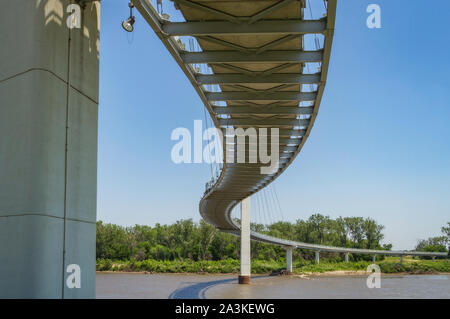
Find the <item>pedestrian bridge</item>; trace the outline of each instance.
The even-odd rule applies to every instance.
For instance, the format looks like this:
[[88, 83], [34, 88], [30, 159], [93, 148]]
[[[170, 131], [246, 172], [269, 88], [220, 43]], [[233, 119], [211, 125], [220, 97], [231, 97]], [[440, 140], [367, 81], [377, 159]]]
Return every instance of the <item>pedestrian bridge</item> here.
[[[344, 253], [347, 261], [349, 253], [384, 255], [445, 256], [445, 253], [433, 253], [360, 249], [325, 246], [285, 240], [250, 231], [249, 202], [248, 198], [265, 187], [282, 174], [298, 155], [310, 134], [317, 116], [326, 83], [333, 38], [337, 0], [173, 0], [174, 4], [184, 17], [184, 21], [171, 22], [168, 16], [154, 8], [148, 0], [132, 0], [132, 2], [164, 44], [193, 85], [217, 128], [221, 129], [227, 138], [223, 144], [224, 160], [219, 176], [210, 181], [200, 202], [200, 213], [205, 220], [222, 231], [241, 236], [241, 263], [247, 258], [247, 268], [241, 271], [241, 276], [249, 275], [249, 257], [242, 256], [249, 253], [249, 239], [286, 247], [288, 254], [288, 271], [291, 267], [293, 248], [316, 250], [316, 261], [319, 262], [319, 251]], [[226, 128], [250, 128], [259, 130], [277, 128], [279, 137], [277, 147], [279, 151], [279, 168], [268, 174], [261, 174], [261, 168], [268, 165], [258, 160], [249, 163], [251, 152], [256, 152], [251, 139], [245, 140], [245, 162], [237, 162], [235, 152], [238, 148], [236, 138], [227, 136]], [[243, 203], [241, 210], [241, 226], [231, 218], [231, 212], [239, 203]], [[311, 4], [322, 6], [322, 16], [313, 18]], [[186, 44], [194, 40], [198, 46], [186, 49]], [[273, 134], [265, 133], [264, 138], [271, 138]]]
[[[2, 61], [9, 61], [0, 67], [0, 177], [7, 182], [0, 184], [0, 298], [91, 298], [95, 296], [95, 258], [97, 179], [98, 102], [100, 33], [100, 0], [16, 0], [0, 2], [0, 11], [5, 32], [1, 54]], [[250, 273], [250, 239], [283, 246], [287, 250], [288, 271], [292, 265], [292, 249], [299, 248], [315, 250], [317, 260], [321, 251], [370, 254], [444, 256], [440, 253], [363, 250], [316, 245], [285, 240], [250, 232], [250, 196], [256, 195], [284, 172], [301, 150], [311, 131], [318, 112], [326, 81], [332, 43], [336, 5], [336, 0], [173, 0], [180, 13], [177, 22], [162, 11], [161, 0], [153, 0], [158, 9], [154, 9], [149, 0], [131, 0], [181, 68], [199, 95], [215, 127], [225, 130], [226, 141], [223, 145], [225, 162], [217, 166], [217, 175], [209, 181], [200, 203], [200, 213], [205, 220], [222, 231], [241, 236], [241, 282], [248, 282]], [[260, 171], [269, 164], [264, 157], [252, 161], [259, 144], [249, 138], [242, 143], [228, 132], [230, 128], [259, 130], [259, 141], [270, 139], [271, 151], [280, 153], [269, 173]], [[241, 203], [240, 224], [231, 217], [231, 211]], [[131, 32], [134, 20], [132, 16], [121, 25]], [[243, 161], [238, 160], [242, 148], [246, 154]], [[322, 13], [311, 14], [318, 8]]]

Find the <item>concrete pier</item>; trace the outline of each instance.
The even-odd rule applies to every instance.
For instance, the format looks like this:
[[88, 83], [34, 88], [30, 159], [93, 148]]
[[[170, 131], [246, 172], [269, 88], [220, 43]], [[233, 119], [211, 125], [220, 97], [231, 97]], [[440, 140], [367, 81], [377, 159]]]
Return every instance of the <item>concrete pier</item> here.
[[374, 264], [376, 261], [376, 256], [375, 253], [372, 257], [372, 260]]
[[293, 268], [292, 261], [293, 247], [287, 247], [286, 250], [286, 270], [288, 274], [292, 273]]
[[345, 262], [347, 262], [348, 264], [349, 260], [349, 253], [345, 253]]
[[0, 2], [0, 25], [1, 31], [0, 66], [0, 217], [0, 298], [95, 298], [95, 260], [97, 148], [99, 63], [99, 24], [100, 2], [88, 3], [81, 11], [81, 28], [70, 29], [66, 22], [71, 14], [67, 12], [68, 6], [76, 1], [64, 0], [16, 0]]
[[315, 251], [315, 263], [318, 264], [319, 264], [320, 260], [320, 251]]
[[250, 242], [250, 196], [241, 202], [241, 221], [240, 254], [240, 267], [239, 284], [249, 284], [250, 282], [251, 271], [250, 248], [251, 247]]

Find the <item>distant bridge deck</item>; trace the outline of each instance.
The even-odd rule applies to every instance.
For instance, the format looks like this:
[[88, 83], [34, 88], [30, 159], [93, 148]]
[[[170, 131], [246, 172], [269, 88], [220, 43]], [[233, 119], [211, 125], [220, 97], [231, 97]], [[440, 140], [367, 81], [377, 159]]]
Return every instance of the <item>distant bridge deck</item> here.
[[[293, 241], [279, 238], [255, 232], [251, 232], [251, 239], [264, 243], [274, 244], [285, 247], [289, 247], [305, 249], [322, 252], [329, 252], [346, 253], [370, 255], [377, 255], [400, 256], [415, 256], [422, 257], [426, 256], [435, 257], [447, 257], [449, 253], [443, 252], [426, 252], [402, 250], [385, 250], [363, 249], [353, 248], [337, 247]], [[239, 236], [239, 231], [229, 231], [237, 236]]]

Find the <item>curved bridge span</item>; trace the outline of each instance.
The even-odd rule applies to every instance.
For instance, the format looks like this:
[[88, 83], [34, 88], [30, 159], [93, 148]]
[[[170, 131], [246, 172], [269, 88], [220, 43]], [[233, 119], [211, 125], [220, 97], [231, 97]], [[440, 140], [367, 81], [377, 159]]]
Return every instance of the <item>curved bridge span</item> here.
[[[241, 226], [231, 219], [231, 213], [234, 207], [271, 183], [289, 166], [301, 150], [311, 131], [318, 112], [325, 86], [333, 38], [337, 0], [322, 1], [324, 14], [320, 19], [312, 20], [312, 14], [306, 18], [311, 9], [309, 0], [173, 0], [186, 21], [180, 22], [171, 22], [153, 8], [148, 0], [131, 0], [161, 40], [189, 79], [208, 111], [216, 127], [221, 129], [227, 138], [226, 128], [254, 128], [261, 133], [261, 128], [277, 128], [279, 133], [279, 168], [269, 174], [261, 174], [261, 167], [268, 166], [259, 160], [249, 164], [252, 143], [249, 139], [244, 141], [247, 152], [244, 163], [236, 162], [234, 152], [229, 159], [230, 148], [236, 151], [237, 143], [234, 137], [223, 144], [225, 159], [220, 176], [207, 184], [207, 188], [200, 202], [200, 213], [205, 220], [222, 231], [241, 236]], [[254, 240], [286, 247], [292, 261], [292, 248], [315, 249], [317, 263], [320, 250], [345, 253], [348, 260], [348, 253], [393, 255], [446, 256], [446, 253], [433, 253], [341, 248], [290, 241], [254, 232], [248, 234]], [[201, 49], [195, 52], [187, 50], [179, 37], [194, 37]], [[203, 64], [209, 67], [210, 73], [201, 73], [198, 66]], [[271, 138], [267, 132], [264, 138]]]

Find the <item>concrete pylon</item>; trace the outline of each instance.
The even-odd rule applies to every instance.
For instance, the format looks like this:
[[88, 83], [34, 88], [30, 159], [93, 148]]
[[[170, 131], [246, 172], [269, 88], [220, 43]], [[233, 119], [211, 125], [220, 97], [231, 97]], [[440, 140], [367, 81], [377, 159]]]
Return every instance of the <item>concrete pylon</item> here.
[[293, 247], [287, 247], [286, 250], [286, 269], [287, 273], [291, 274], [293, 269], [292, 260], [293, 251]]
[[320, 260], [320, 251], [315, 251], [315, 263], [318, 264], [319, 264]]
[[251, 268], [251, 262], [250, 258], [251, 254], [250, 247], [251, 249], [250, 240], [250, 196], [241, 202], [241, 232], [240, 241], [241, 245], [240, 254], [240, 267], [239, 284], [250, 284]]
[[349, 253], [345, 253], [345, 262], [347, 262], [348, 264], [349, 260]]
[[402, 254], [400, 257], [400, 263], [402, 264], [404, 260], [404, 256]]
[[[69, 5], [76, 2], [68, 0], [15, 0], [11, 1], [0, 1], [0, 27], [2, 31], [0, 53], [0, 185], [0, 298], [95, 298], [95, 254], [97, 167], [98, 89], [99, 73], [99, 22], [100, 2], [89, 3], [77, 13], [77, 6], [68, 13]], [[72, 29], [68, 27], [67, 20], [70, 16], [80, 22], [80, 29], [75, 22]]]
[[375, 253], [372, 257], [372, 260], [374, 264], [376, 261], [376, 255]]

